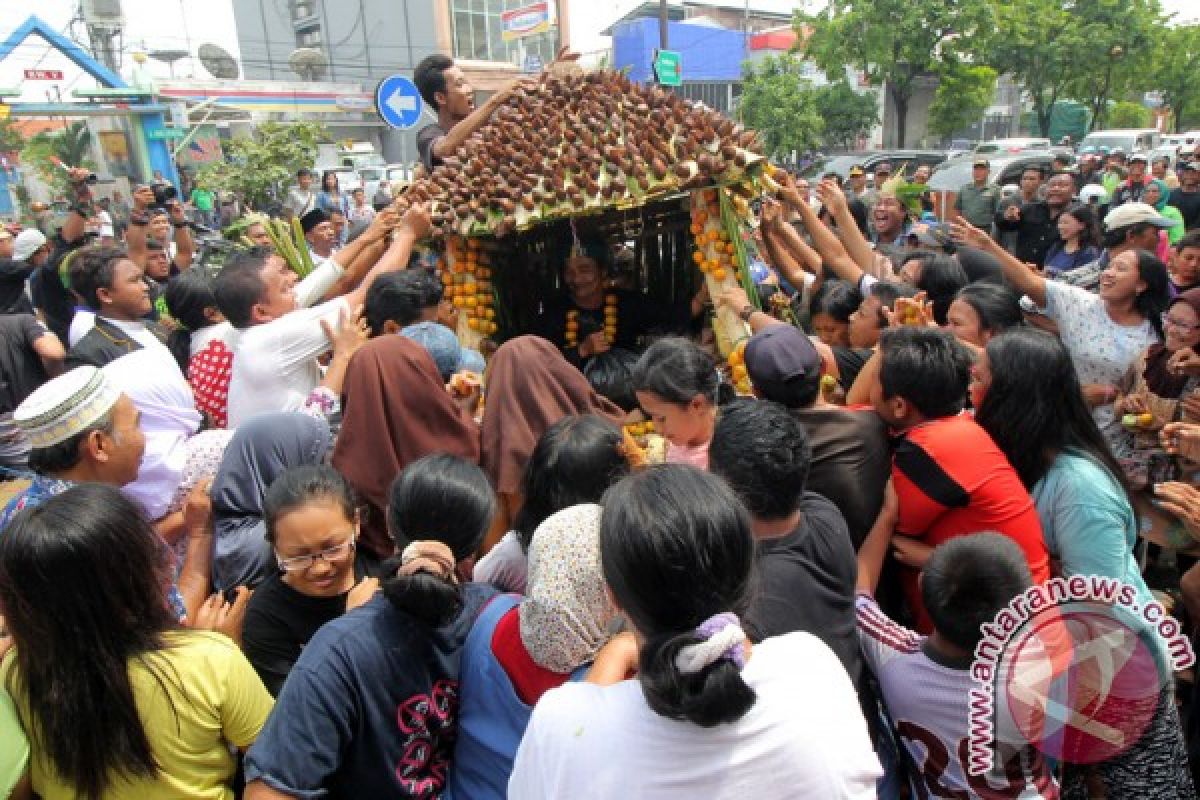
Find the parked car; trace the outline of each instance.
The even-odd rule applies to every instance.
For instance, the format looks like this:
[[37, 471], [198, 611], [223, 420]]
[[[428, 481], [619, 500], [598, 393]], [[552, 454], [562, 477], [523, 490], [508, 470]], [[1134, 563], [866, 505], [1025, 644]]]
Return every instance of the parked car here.
[[[1039, 150], [986, 156], [990, 165], [989, 182], [994, 185], [1019, 184], [1021, 172], [1030, 166], [1037, 166], [1046, 171], [1050, 171], [1055, 154], [1045, 150]], [[945, 161], [935, 169], [929, 181], [929, 186], [935, 190], [956, 193], [973, 180], [972, 170], [974, 161], [978, 158], [978, 153]]]
[[1128, 153], [1139, 152], [1148, 153], [1160, 146], [1161, 134], [1155, 129], [1112, 129], [1108, 130], [1092, 131], [1080, 143], [1080, 150], [1089, 147], [1099, 150], [1102, 146], [1111, 151], [1119, 148]]
[[1002, 153], [1015, 153], [1028, 150], [1038, 150], [1050, 148], [1052, 143], [1048, 138], [1039, 138], [1019, 137], [1017, 138], [1005, 138], [992, 140], [978, 144], [972, 152], [976, 155], [988, 155]]
[[818, 160], [802, 171], [800, 176], [813, 180], [819, 179], [822, 175], [832, 172], [846, 178], [852, 166], [861, 165], [870, 177], [873, 173], [875, 166], [884, 161], [891, 163], [894, 174], [902, 169], [910, 177], [917, 167], [924, 165], [933, 167], [947, 159], [943, 151], [903, 149], [905, 150], [886, 150], [866, 151], [833, 156]]

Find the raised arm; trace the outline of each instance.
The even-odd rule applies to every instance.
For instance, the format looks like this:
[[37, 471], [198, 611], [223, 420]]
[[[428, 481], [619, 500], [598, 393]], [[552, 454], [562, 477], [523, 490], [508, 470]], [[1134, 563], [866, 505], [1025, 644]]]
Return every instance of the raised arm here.
[[1029, 297], [1039, 308], [1046, 306], [1046, 279], [1012, 255], [990, 236], [985, 232], [973, 226], [962, 217], [950, 222], [952, 237], [958, 242], [990, 253], [1000, 261], [1005, 277], [1015, 290]]
[[427, 205], [415, 205], [405, 212], [393, 234], [392, 242], [383, 256], [366, 275], [359, 285], [345, 295], [348, 305], [353, 309], [363, 305], [368, 290], [375, 277], [387, 273], [402, 270], [407, 266], [415, 243], [429, 234], [431, 227], [430, 215]]
[[386, 234], [397, 226], [399, 217], [396, 211], [389, 207], [378, 213], [361, 235], [333, 256], [333, 260], [346, 271], [326, 294], [324, 298], [329, 299], [349, 293], [363, 282], [367, 274], [381, 259], [384, 252], [383, 245]]
[[869, 241], [864, 237], [854, 217], [850, 212], [845, 193], [831, 180], [825, 180], [819, 184], [816, 191], [824, 207], [829, 210], [836, 224], [839, 238], [847, 253], [861, 269], [870, 273], [875, 260], [875, 252]]
[[486, 123], [494, 112], [509, 99], [518, 88], [532, 88], [537, 82], [531, 78], [522, 78], [513, 81], [490, 97], [480, 106], [468, 116], [454, 125], [446, 135], [436, 140], [431, 147], [433, 155], [440, 159], [452, 156], [466, 142], [468, 138]]
[[815, 211], [806, 203], [801, 202], [797, 207], [804, 225], [809, 234], [825, 268], [852, 285], [858, 287], [865, 272], [849, 255], [844, 246], [835, 233], [819, 219]]
[[169, 218], [173, 228], [173, 235], [176, 251], [174, 258], [174, 264], [181, 272], [189, 268], [194, 260], [195, 246], [191, 231], [188, 225], [183, 205], [174, 200], [168, 207]]

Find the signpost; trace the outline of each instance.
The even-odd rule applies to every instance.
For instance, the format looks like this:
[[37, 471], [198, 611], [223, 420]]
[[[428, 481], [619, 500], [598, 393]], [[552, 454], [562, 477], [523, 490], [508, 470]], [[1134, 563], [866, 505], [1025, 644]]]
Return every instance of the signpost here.
[[420, 119], [422, 107], [422, 100], [414, 83], [406, 75], [391, 75], [378, 84], [375, 94], [375, 107], [383, 121], [391, 128], [403, 130], [412, 129]]
[[187, 132], [184, 130], [176, 128], [159, 128], [146, 131], [147, 138], [153, 140], [162, 140], [181, 139], [185, 137]]
[[31, 80], [63, 81], [63, 71], [57, 70], [24, 69], [24, 79]]
[[681, 57], [679, 51], [663, 50], [655, 50], [653, 68], [657, 81], [661, 86], [678, 87], [682, 82], [682, 72]]

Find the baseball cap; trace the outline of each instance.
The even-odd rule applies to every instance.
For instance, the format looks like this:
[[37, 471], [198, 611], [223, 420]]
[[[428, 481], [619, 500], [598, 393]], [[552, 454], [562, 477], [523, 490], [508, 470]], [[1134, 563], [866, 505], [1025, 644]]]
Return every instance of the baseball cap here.
[[6, 240], [14, 238], [13, 233], [6, 228], [0, 225], [0, 240]]
[[751, 337], [745, 348], [745, 367], [752, 383], [761, 397], [792, 407], [799, 407], [802, 394], [820, 374], [822, 361], [815, 347], [806, 334], [789, 324], [773, 324]]
[[31, 228], [23, 231], [15, 237], [14, 256], [15, 261], [24, 261], [31, 257], [34, 253], [46, 243], [47, 239], [41, 231], [35, 228]]
[[990, 168], [990, 163], [987, 159], [983, 158], [978, 158], [973, 161], [972, 167], [983, 167]]
[[444, 381], [448, 381], [453, 374], [464, 370], [482, 373], [485, 367], [484, 359], [479, 352], [461, 346], [456, 335], [447, 327], [435, 322], [421, 322], [403, 328], [399, 334], [422, 345], [430, 353]]
[[863, 169], [861, 165], [855, 165], [850, 168], [849, 173], [848, 172], [849, 177], [857, 177], [862, 176], [865, 174]]
[[1145, 153], [1138, 152], [1134, 152], [1128, 159], [1129, 162], [1139, 161], [1143, 163], [1148, 163], [1148, 158]]
[[1145, 203], [1134, 202], [1122, 204], [1108, 213], [1104, 219], [1104, 227], [1106, 232], [1111, 232], [1118, 229], [1139, 224], [1149, 224], [1159, 228], [1167, 229], [1172, 227], [1177, 223], [1160, 215], [1155, 208]]
[[879, 163], [875, 165], [874, 170], [876, 173], [881, 172], [886, 172], [890, 173], [892, 170], [892, 165], [888, 162], [884, 161]]
[[1193, 160], [1185, 162], [1181, 165], [1183, 170], [1193, 170], [1200, 171], [1200, 161]]

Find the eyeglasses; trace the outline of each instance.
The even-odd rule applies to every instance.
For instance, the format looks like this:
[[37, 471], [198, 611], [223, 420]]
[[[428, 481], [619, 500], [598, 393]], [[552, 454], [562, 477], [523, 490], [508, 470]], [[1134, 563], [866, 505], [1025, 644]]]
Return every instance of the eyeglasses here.
[[1200, 324], [1196, 325], [1188, 324], [1172, 318], [1165, 311], [1161, 316], [1162, 325], [1165, 327], [1169, 326], [1183, 333], [1188, 334], [1200, 329]]
[[284, 559], [277, 556], [277, 566], [283, 572], [301, 572], [311, 568], [318, 559], [322, 560], [328, 564], [333, 565], [342, 563], [356, 551], [356, 540], [352, 538], [345, 542], [325, 549], [317, 553]]

